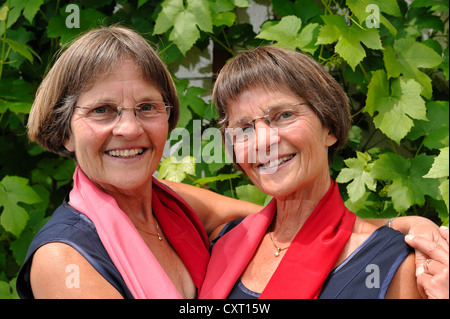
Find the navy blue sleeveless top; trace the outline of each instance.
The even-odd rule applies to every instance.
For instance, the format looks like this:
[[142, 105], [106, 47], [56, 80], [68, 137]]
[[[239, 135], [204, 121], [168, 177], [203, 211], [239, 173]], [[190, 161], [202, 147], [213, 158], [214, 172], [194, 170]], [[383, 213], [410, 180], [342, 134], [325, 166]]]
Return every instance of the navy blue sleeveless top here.
[[[403, 234], [393, 229], [384, 226], [377, 229], [342, 263], [329, 274], [322, 288], [319, 299], [384, 299], [388, 287], [398, 268], [413, 249], [405, 243]], [[228, 297], [230, 299], [256, 299], [261, 295], [248, 289], [242, 284], [239, 278]], [[227, 224], [217, 238], [211, 244], [211, 248], [217, 240], [239, 223], [242, 219]]]
[[30, 270], [33, 256], [36, 250], [45, 244], [57, 242], [69, 245], [80, 253], [105, 279], [119, 291], [124, 298], [132, 299], [133, 296], [127, 287], [120, 273], [110, 258], [99, 237], [95, 227], [91, 220], [85, 215], [77, 211], [69, 205], [66, 199], [60, 207], [58, 207], [44, 227], [38, 232], [29, 247], [25, 261], [18, 274], [16, 286], [19, 297], [26, 299], [33, 298], [33, 295], [30, 283]]

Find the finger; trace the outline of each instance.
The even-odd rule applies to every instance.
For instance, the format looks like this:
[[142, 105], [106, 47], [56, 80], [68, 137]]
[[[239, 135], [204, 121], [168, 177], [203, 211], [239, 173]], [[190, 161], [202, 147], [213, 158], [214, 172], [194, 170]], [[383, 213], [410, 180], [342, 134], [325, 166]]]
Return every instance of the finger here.
[[446, 240], [447, 244], [449, 244], [449, 228], [445, 226], [441, 226], [439, 230], [442, 237]]
[[425, 274], [420, 275], [422, 276], [417, 277], [417, 281], [418, 287], [422, 297], [424, 297], [422, 293], [425, 293], [429, 299], [448, 299], [449, 290], [448, 285], [448, 269], [447, 272], [436, 276]]
[[405, 240], [407, 244], [424, 254], [428, 256], [428, 258], [436, 260], [445, 264], [448, 264], [449, 257], [448, 250], [445, 250], [441, 245], [437, 243], [420, 236], [406, 235]]
[[424, 262], [423, 266], [425, 274], [426, 273], [432, 275], [445, 274], [443, 273], [448, 272], [448, 264], [447, 266], [443, 264], [438, 261], [432, 259], [428, 259]]

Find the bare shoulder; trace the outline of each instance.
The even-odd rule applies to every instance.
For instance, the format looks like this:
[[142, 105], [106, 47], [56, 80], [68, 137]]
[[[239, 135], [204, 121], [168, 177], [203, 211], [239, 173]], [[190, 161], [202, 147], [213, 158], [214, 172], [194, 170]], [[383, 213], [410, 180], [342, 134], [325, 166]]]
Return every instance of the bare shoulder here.
[[415, 253], [410, 253], [400, 266], [397, 271], [391, 282], [386, 294], [385, 299], [420, 299], [421, 297], [418, 290], [416, 277], [415, 274]]
[[367, 222], [357, 216], [356, 218], [352, 232], [352, 234], [338, 259], [335, 265], [336, 268], [340, 264], [356, 250], [377, 228], [377, 227], [372, 224]]
[[34, 298], [69, 298], [73, 299], [78, 298], [122, 298], [121, 294], [102, 276], [93, 267], [81, 254], [69, 245], [62, 243], [49, 243], [39, 248], [35, 253], [33, 257], [30, 273], [30, 280]]

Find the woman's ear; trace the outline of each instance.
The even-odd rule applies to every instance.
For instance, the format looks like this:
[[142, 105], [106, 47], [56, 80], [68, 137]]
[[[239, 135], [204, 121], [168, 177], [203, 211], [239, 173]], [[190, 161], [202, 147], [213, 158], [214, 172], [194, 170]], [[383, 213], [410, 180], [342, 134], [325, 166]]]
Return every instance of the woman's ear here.
[[332, 134], [330, 129], [326, 130], [328, 131], [327, 136], [325, 138], [325, 143], [327, 147], [331, 147], [333, 145], [337, 142], [337, 138]]
[[75, 146], [74, 139], [72, 134], [71, 133], [68, 139], [67, 138], [63, 145], [69, 152], [75, 152]]

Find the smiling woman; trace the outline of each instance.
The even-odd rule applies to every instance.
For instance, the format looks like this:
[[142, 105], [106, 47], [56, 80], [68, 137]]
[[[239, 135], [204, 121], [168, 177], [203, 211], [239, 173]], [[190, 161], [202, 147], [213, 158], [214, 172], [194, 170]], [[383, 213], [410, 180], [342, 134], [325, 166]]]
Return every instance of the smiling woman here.
[[[51, 151], [74, 158], [77, 164], [72, 191], [31, 243], [25, 262], [18, 275], [17, 290], [21, 297], [30, 298], [194, 298], [202, 283], [204, 274], [209, 258], [207, 234], [201, 221], [183, 199], [152, 176], [159, 165], [167, 134], [177, 123], [179, 104], [174, 84], [169, 73], [158, 55], [140, 35], [124, 27], [109, 27], [90, 31], [77, 39], [61, 54], [40, 85], [28, 121], [29, 137]], [[66, 268], [75, 265], [79, 275], [76, 289], [67, 283]]]
[[[406, 245], [400, 232], [384, 227], [378, 228], [357, 217], [345, 207], [337, 185], [330, 177], [329, 166], [337, 150], [345, 144], [350, 126], [348, 99], [336, 81], [314, 60], [301, 53], [274, 47], [260, 47], [245, 52], [229, 61], [220, 72], [213, 91], [214, 102], [218, 109], [223, 132], [241, 127], [243, 136], [231, 134], [231, 142], [237, 157], [252, 147], [257, 150], [256, 161], [247, 160], [237, 163], [261, 191], [273, 196], [272, 201], [259, 213], [228, 224], [213, 247], [205, 281], [200, 292], [202, 298], [364, 298], [412, 298], [420, 296], [416, 286], [414, 263], [411, 248]], [[369, 263], [376, 264], [381, 270], [378, 279], [384, 284], [375, 289], [366, 285], [366, 270]]]

